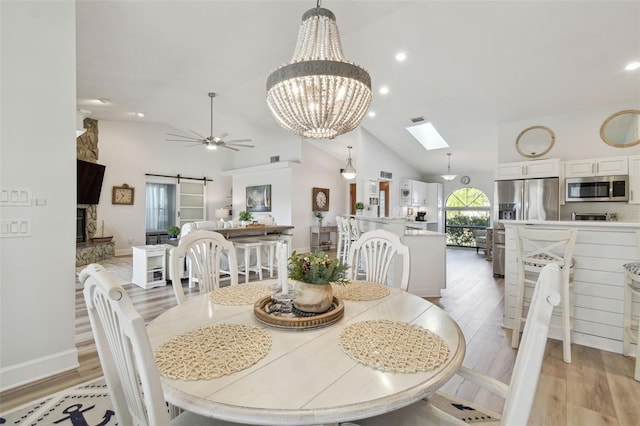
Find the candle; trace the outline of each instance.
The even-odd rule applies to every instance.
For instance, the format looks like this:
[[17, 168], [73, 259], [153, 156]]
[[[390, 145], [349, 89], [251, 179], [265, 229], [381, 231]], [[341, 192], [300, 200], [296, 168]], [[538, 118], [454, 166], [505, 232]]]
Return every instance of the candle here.
[[278, 257], [278, 275], [279, 281], [281, 288], [282, 294], [288, 294], [287, 259], [287, 247], [286, 243], [279, 242], [277, 247]]

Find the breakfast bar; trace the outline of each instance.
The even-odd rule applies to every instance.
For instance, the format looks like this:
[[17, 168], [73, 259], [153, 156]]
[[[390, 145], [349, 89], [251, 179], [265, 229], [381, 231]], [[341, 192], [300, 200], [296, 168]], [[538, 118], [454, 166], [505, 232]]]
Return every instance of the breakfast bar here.
[[[582, 345], [622, 354], [624, 285], [624, 271], [623, 264], [640, 260], [640, 223], [621, 222], [557, 221], [538, 221], [504, 220], [506, 234], [505, 251], [505, 302], [503, 325], [510, 328], [513, 320], [517, 286], [517, 253], [515, 227], [524, 226], [542, 230], [553, 230], [574, 228], [578, 230], [574, 256], [575, 267], [573, 288], [574, 300], [574, 315], [573, 342]], [[561, 340], [561, 330], [553, 327], [550, 331], [550, 337]], [[555, 313], [551, 323], [559, 323], [560, 316]]]

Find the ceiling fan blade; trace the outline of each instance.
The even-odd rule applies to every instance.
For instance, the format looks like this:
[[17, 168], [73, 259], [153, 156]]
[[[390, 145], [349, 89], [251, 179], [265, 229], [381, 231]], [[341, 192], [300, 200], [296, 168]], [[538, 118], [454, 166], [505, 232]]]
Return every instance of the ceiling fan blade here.
[[187, 148], [199, 146], [200, 146], [204, 143], [200, 142], [202, 143], [199, 143], [187, 146]]
[[203, 140], [207, 140], [207, 137], [204, 136], [192, 130], [188, 130], [192, 133], [196, 135]]
[[204, 143], [204, 141], [195, 139], [191, 140], [187, 140], [169, 139], [165, 139], [165, 141], [183, 142], [188, 143], [196, 143], [200, 144]]
[[238, 152], [239, 152], [239, 149], [229, 146], [225, 144], [220, 144], [222, 145], [217, 145], [223, 148], [231, 150]]
[[251, 139], [237, 139], [233, 140], [226, 141], [224, 142], [229, 143], [246, 142], [250, 142], [253, 140]]
[[233, 143], [228, 143], [225, 145], [238, 146], [236, 147], [251, 148], [256, 148], [254, 147], [256, 146], [247, 144]]
[[[201, 140], [201, 138], [197, 138], [190, 136], [178, 134], [169, 133], [165, 133], [170, 136], [180, 137], [180, 138], [196, 140], [198, 141]], [[202, 139], [206, 139], [207, 138], [202, 138]]]
[[215, 138], [217, 140], [221, 140], [228, 136], [230, 134], [225, 132], [226, 133], [223, 133], [219, 135]]

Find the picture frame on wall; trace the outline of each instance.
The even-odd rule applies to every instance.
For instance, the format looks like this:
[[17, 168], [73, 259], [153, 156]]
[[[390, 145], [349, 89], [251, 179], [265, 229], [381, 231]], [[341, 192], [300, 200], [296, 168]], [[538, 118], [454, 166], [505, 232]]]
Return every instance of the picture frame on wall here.
[[249, 212], [271, 212], [272, 207], [271, 198], [271, 185], [258, 185], [256, 186], [250, 186], [246, 187], [246, 210]]
[[329, 188], [321, 188], [313, 187], [312, 190], [312, 211], [320, 211], [324, 212], [329, 211]]

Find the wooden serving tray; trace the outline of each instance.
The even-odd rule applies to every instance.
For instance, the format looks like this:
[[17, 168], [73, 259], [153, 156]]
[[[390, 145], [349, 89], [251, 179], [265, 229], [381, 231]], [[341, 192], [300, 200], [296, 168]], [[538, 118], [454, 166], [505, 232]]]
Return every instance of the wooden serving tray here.
[[270, 295], [257, 301], [254, 305], [254, 314], [257, 320], [265, 324], [276, 327], [290, 329], [297, 329], [299, 330], [323, 327], [334, 323], [343, 317], [344, 313], [344, 303], [339, 299], [333, 296], [332, 309], [324, 313], [308, 317], [294, 317], [292, 318], [273, 315], [268, 312], [268, 308], [273, 302]]

